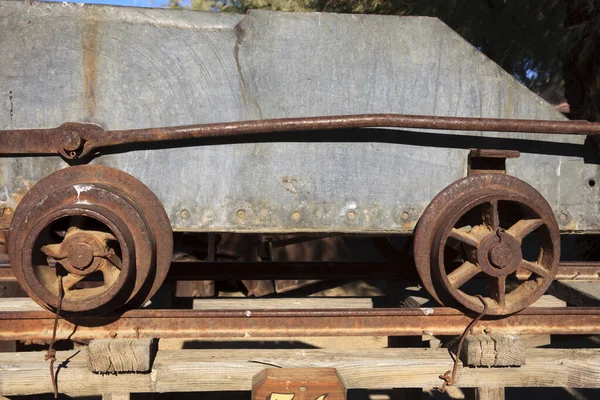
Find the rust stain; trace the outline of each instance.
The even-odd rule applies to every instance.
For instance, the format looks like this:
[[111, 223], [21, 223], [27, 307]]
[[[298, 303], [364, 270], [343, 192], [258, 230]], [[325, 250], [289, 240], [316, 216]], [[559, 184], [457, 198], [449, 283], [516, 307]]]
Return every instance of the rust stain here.
[[85, 122], [95, 122], [97, 111], [97, 65], [98, 43], [99, 22], [93, 10], [90, 9], [87, 15], [84, 28], [82, 32], [82, 50], [83, 84], [83, 93], [85, 113]]
[[[12, 220], [13, 214], [15, 209], [21, 201], [22, 199], [34, 184], [33, 182], [26, 180], [21, 177], [16, 180], [17, 185], [16, 190], [9, 193], [7, 188], [6, 191], [6, 197], [0, 195], [0, 230], [8, 229]], [[4, 178], [0, 171], [0, 188], [5, 187]]]
[[285, 190], [293, 194], [299, 194], [303, 193], [303, 189], [304, 183], [300, 179], [293, 176], [284, 176], [282, 179], [283, 186]]

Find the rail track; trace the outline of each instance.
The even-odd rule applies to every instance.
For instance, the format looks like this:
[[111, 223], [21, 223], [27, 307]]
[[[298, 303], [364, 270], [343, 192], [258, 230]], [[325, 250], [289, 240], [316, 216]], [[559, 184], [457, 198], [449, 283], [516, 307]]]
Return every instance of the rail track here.
[[[289, 310], [146, 310], [142, 309], [128, 311], [122, 314], [78, 318], [72, 321], [59, 320], [57, 331], [57, 338], [80, 340], [103, 338], [235, 338], [262, 337], [327, 336], [402, 336], [425, 335], [459, 335], [474, 317], [450, 308], [431, 308], [396, 309]], [[519, 334], [600, 334], [600, 308], [531, 308], [500, 319], [483, 319], [473, 331], [477, 333], [489, 332]], [[0, 311], [0, 340], [51, 340], [55, 315], [48, 311]]]
[[[407, 336], [428, 334], [437, 335], [459, 335], [475, 315], [448, 307], [425, 307], [421, 308], [331, 309], [296, 310], [250, 309], [228, 310], [140, 309], [98, 316], [75, 316], [59, 320], [56, 337], [80, 340], [107, 337], [132, 338], [142, 337], [163, 338], [226, 338], [316, 336]], [[413, 268], [399, 268], [383, 262], [205, 262], [180, 260], [172, 263], [167, 280], [201, 280], [246, 279], [331, 279], [338, 280], [371, 279], [417, 279]], [[517, 313], [503, 317], [487, 317], [474, 329], [474, 333], [487, 332], [521, 334], [600, 334], [600, 307], [547, 308], [529, 307]], [[18, 299], [2, 299], [0, 310], [0, 340], [51, 340], [55, 314], [33, 304], [24, 310], [11, 309], [11, 302]], [[562, 262], [558, 269], [557, 280], [577, 280], [592, 281], [599, 280], [600, 264], [591, 262]], [[0, 282], [16, 282], [15, 278], [5, 255], [0, 255]]]

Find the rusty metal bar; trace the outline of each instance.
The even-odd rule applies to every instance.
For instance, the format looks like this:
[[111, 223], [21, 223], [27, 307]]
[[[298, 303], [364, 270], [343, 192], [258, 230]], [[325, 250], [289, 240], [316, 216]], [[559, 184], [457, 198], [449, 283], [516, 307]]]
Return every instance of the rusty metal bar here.
[[359, 279], [401, 279], [418, 280], [418, 276], [413, 265], [398, 265], [381, 262], [186, 262], [182, 263], [174, 262], [171, 266], [167, 279], [175, 280], [180, 279], [218, 280], [233, 279], [273, 280], [278, 279], [332, 279], [336, 280]]
[[[392, 263], [378, 262], [239, 262], [219, 261], [215, 262], [193, 261], [178, 261], [174, 260], [167, 276], [167, 280], [214, 280], [245, 279], [250, 278], [258, 280], [269, 279], [323, 279], [342, 280], [365, 279], [394, 279], [419, 280], [413, 265], [397, 265]], [[555, 280], [600, 280], [600, 262], [561, 262]], [[7, 255], [0, 254], [0, 281], [15, 281]], [[517, 272], [517, 279], [527, 279], [528, 275]]]
[[[73, 322], [62, 320], [58, 323], [57, 337], [79, 340], [107, 337], [197, 338], [201, 337], [220, 338], [314, 336], [402, 336], [427, 334], [440, 335], [459, 335], [473, 317], [448, 308], [420, 309], [274, 310], [205, 311], [195, 310], [133, 310], [114, 317], [83, 317]], [[474, 331], [479, 334], [485, 329], [498, 333], [529, 334], [600, 334], [600, 308], [529, 308], [521, 312], [504, 318], [485, 319], [479, 322]], [[47, 340], [51, 337], [54, 315], [46, 311], [0, 312], [0, 340]]]
[[[235, 137], [284, 132], [384, 127], [415, 129], [510, 132], [556, 134], [600, 135], [600, 124], [586, 121], [562, 121], [431, 116], [392, 114], [363, 114], [353, 115], [292, 118], [245, 121], [156, 128], [106, 131], [97, 125], [70, 122], [53, 129], [10, 130], [0, 131], [0, 154], [60, 154], [70, 159], [80, 158], [106, 147], [136, 143], [173, 141], [191, 139]], [[403, 131], [397, 131], [400, 136]]]
[[[270, 279], [333, 279], [337, 280], [352, 279], [394, 279], [419, 280], [414, 265], [398, 265], [393, 263], [379, 262], [213, 262], [173, 262], [167, 279], [175, 280], [180, 279], [218, 280], [235, 278]], [[564, 262], [559, 264], [555, 280], [600, 280], [600, 262]], [[526, 279], [530, 276], [517, 273], [517, 279]]]

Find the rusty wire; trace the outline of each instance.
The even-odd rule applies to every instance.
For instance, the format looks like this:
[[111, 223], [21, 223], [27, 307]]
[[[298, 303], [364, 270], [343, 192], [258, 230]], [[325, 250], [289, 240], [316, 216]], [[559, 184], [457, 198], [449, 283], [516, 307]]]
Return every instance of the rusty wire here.
[[484, 307], [482, 312], [475, 318], [473, 319], [465, 329], [460, 338], [455, 356], [454, 363], [452, 370], [445, 371], [445, 374], [439, 376], [444, 382], [441, 388], [437, 390], [444, 393], [447, 386], [452, 386], [456, 383], [455, 378], [461, 353], [462, 353], [462, 348], [467, 335], [478, 321], [486, 314], [487, 308], [487, 304], [484, 299], [481, 295], [475, 295], [482, 302]]
[[58, 322], [61, 310], [62, 302], [64, 295], [64, 290], [62, 282], [62, 276], [58, 276], [58, 303], [55, 315], [53, 331], [52, 339], [51, 339], [48, 351], [45, 355], [45, 359], [46, 361], [50, 360], [50, 375], [54, 393], [54, 398], [58, 398], [58, 391], [57, 382], [54, 371], [54, 364], [56, 360], [56, 351], [54, 348], [56, 337]]

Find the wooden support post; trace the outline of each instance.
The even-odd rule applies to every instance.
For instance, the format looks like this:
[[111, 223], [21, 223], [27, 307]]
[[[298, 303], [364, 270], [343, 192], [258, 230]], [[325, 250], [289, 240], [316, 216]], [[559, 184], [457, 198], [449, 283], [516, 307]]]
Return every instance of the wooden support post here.
[[130, 398], [130, 394], [128, 393], [106, 393], [102, 395], [102, 400], [129, 400]]
[[524, 341], [519, 336], [513, 335], [468, 335], [465, 339], [460, 357], [464, 365], [474, 367], [499, 367], [520, 366], [525, 364], [526, 354]]
[[[515, 335], [468, 335], [465, 340], [460, 357], [464, 366], [475, 367], [508, 367], [521, 366], [525, 365], [526, 358], [525, 343], [523, 339]], [[504, 400], [504, 387], [479, 387], [475, 389], [475, 400]]]
[[[0, 298], [22, 297], [27, 296], [14, 277], [8, 280], [3, 279], [0, 282]], [[0, 230], [0, 262], [8, 262], [8, 256], [6, 252], [6, 243], [7, 231]], [[17, 341], [11, 340], [10, 341], [4, 340], [0, 340], [0, 352], [13, 352], [17, 351]]]
[[477, 388], [475, 391], [475, 400], [505, 400], [505, 392], [503, 387], [497, 387], [495, 388]]
[[150, 371], [155, 350], [155, 344], [153, 339], [97, 339], [91, 341], [87, 348], [87, 353], [88, 367], [90, 371], [98, 373], [142, 372], [146, 372]]

